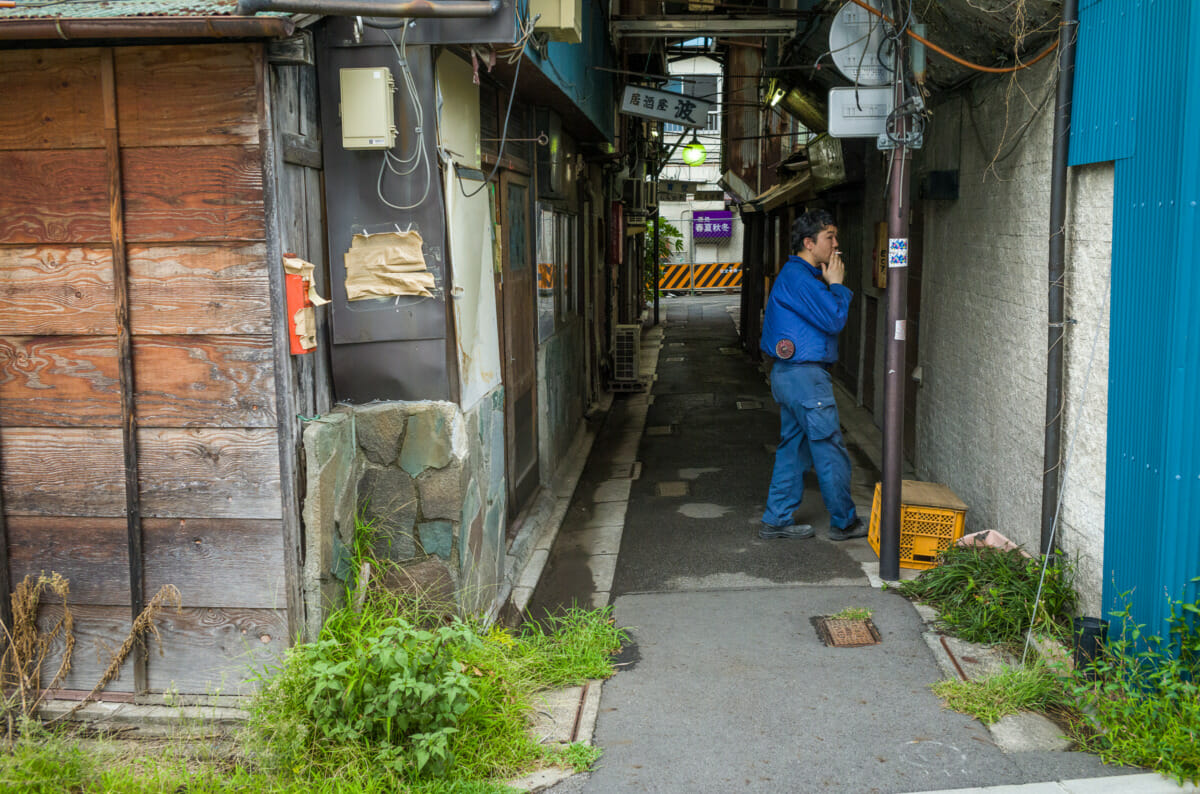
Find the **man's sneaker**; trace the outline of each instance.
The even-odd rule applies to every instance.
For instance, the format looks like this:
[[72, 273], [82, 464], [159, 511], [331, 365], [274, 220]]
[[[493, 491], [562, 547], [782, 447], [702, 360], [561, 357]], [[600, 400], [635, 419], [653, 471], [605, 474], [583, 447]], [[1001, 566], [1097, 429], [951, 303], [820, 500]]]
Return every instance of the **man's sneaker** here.
[[857, 517], [851, 524], [844, 528], [839, 528], [831, 527], [828, 536], [830, 540], [839, 541], [865, 537], [868, 533], [868, 528], [860, 517]]
[[804, 539], [813, 537], [815, 532], [812, 526], [807, 524], [795, 524], [781, 527], [768, 524], [763, 522], [758, 533], [761, 539], [774, 539], [778, 538], [791, 539]]

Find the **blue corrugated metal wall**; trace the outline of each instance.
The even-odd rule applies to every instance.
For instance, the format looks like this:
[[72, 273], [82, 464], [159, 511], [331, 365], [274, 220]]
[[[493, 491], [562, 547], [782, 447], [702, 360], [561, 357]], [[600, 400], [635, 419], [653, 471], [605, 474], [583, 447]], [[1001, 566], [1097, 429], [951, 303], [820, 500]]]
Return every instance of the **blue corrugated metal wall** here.
[[603, 71], [594, 67], [615, 67], [615, 59], [607, 34], [607, 18], [602, 0], [582, 0], [582, 42], [578, 44], [549, 42], [546, 51], [547, 57], [542, 59], [532, 47], [526, 50], [532, 62], [582, 110], [602, 134], [610, 141], [614, 138], [614, 74], [610, 71]]
[[[1164, 632], [1168, 596], [1178, 598], [1191, 578], [1200, 575], [1200, 280], [1197, 276], [1197, 202], [1200, 198], [1200, 79], [1192, 55], [1200, 46], [1200, 8], [1191, 0], [1086, 0], [1082, 5], [1071, 160], [1075, 164], [1115, 159], [1109, 369], [1104, 608], [1119, 608], [1128, 592], [1135, 619], [1157, 633]], [[1186, 589], [1189, 601], [1198, 596], [1195, 584]]]
[[[1133, 150], [1134, 130], [1134, 112], [1139, 81], [1127, 78], [1137, 74], [1139, 55], [1136, 44], [1140, 40], [1143, 16], [1140, 10], [1141, 0], [1082, 0], [1079, 4], [1079, 25], [1070, 153], [1070, 165], [1109, 161], [1130, 156]], [[1128, 90], [1114, 91], [1114, 87], [1128, 81]], [[1135, 46], [1118, 46], [1123, 42]]]

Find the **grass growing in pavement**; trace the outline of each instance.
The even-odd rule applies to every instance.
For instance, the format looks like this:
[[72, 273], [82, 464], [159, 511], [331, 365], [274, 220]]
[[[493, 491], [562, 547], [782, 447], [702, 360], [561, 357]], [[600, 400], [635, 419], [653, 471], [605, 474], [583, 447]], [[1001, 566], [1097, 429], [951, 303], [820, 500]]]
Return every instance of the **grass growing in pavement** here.
[[1037, 661], [1022, 667], [1007, 667], [992, 675], [976, 681], [944, 680], [933, 685], [932, 689], [952, 709], [975, 717], [986, 724], [995, 723], [1003, 717], [1023, 711], [1056, 711], [1064, 708], [1068, 700], [1064, 682], [1044, 662]]
[[1018, 551], [1003, 551], [987, 547], [952, 547], [941, 554], [938, 565], [923, 572], [916, 579], [900, 582], [896, 587], [901, 593], [935, 607], [939, 613], [939, 625], [948, 632], [967, 641], [1011, 646], [1022, 643], [1032, 620], [1034, 631], [1061, 638], [1069, 637], [1070, 621], [1076, 602], [1071, 565], [1065, 561], [1052, 562], [1047, 569], [1040, 601], [1035, 613], [1034, 604], [1042, 567], [1042, 560], [1026, 557]]
[[[942, 681], [932, 688], [950, 707], [991, 724], [1006, 715], [1025, 710], [1047, 713], [1066, 723], [1069, 736], [1083, 749], [1098, 754], [1106, 763], [1148, 767], [1178, 780], [1200, 783], [1200, 598], [1169, 600], [1168, 637], [1147, 636], [1143, 626], [1134, 623], [1127, 600], [1123, 610], [1112, 614], [1117, 630], [1103, 646], [1098, 657], [1083, 670], [1068, 670], [1065, 664], [1040, 660], [975, 681]], [[1012, 552], [978, 549], [952, 549], [943, 555], [943, 564], [900, 586], [901, 592], [936, 606], [941, 626], [970, 641], [1010, 646], [1023, 637], [1032, 608], [1039, 564]], [[1047, 603], [1037, 611], [1036, 630], [1062, 636], [1074, 599], [1068, 569], [1055, 564], [1048, 569], [1043, 595]]]
[[[556, 748], [540, 745], [526, 730], [536, 692], [613, 675], [612, 658], [626, 638], [615, 625], [610, 610], [569, 610], [563, 615], [511, 631], [458, 618], [440, 605], [371, 588], [362, 593], [347, 592], [348, 606], [331, 614], [316, 641], [291, 647], [280, 665], [259, 672], [259, 691], [250, 705], [251, 718], [235, 752], [215, 757], [185, 756], [181, 745], [145, 756], [130, 750], [137, 742], [85, 741], [28, 722], [8, 750], [0, 749], [0, 791], [61, 792], [258, 792], [486, 794], [511, 791], [502, 781], [551, 764], [584, 770], [596, 761], [601, 751], [580, 742]], [[366, 559], [378, 570], [383, 563], [368, 559], [374, 545], [370, 525], [359, 525], [353, 571]]]
[[[527, 733], [527, 718], [535, 692], [612, 675], [611, 655], [619, 649], [625, 634], [614, 626], [610, 610], [571, 610], [548, 628], [530, 623], [514, 633], [497, 628], [486, 631], [468, 622], [454, 620], [434, 630], [422, 628], [422, 616], [400, 598], [374, 593], [360, 615], [346, 610], [328, 622], [321, 638], [310, 651], [293, 649], [283, 667], [267, 681], [254, 707], [250, 735], [262, 765], [273, 773], [311, 779], [352, 776], [364, 771], [381, 779], [393, 790], [436, 790], [445, 783], [505, 779], [547, 764], [576, 766], [594, 755], [578, 748], [550, 749], [539, 744]], [[346, 674], [336, 680], [338, 692], [355, 691], [353, 697], [341, 693], [327, 708], [314, 709], [314, 681], [323, 681], [333, 672]], [[387, 664], [388, 676], [378, 681], [358, 682], [355, 672], [373, 664]], [[396, 680], [410, 681], [399, 688], [417, 693], [397, 706]], [[408, 648], [408, 654], [389, 654], [387, 646]], [[388, 644], [371, 643], [378, 637], [388, 638]]]
[[871, 618], [873, 613], [869, 608], [861, 607], [847, 607], [834, 614], [827, 616], [828, 619], [841, 620], [866, 620]]

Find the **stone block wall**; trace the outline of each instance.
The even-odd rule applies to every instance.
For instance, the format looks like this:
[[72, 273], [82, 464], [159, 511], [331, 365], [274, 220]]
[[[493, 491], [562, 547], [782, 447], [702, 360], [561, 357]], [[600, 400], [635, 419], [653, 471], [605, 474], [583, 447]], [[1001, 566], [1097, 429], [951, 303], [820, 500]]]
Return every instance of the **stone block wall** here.
[[399, 564], [388, 583], [392, 587], [421, 591], [466, 613], [488, 609], [499, 593], [503, 572], [505, 517], [503, 390], [499, 387], [465, 412], [453, 403], [425, 401], [376, 403], [362, 406], [342, 405], [306, 427], [304, 436], [308, 480], [303, 518], [305, 533], [304, 588], [309, 636], [315, 636], [330, 608], [343, 604], [346, 584], [356, 575], [349, 564], [356, 515], [375, 529], [374, 555]]

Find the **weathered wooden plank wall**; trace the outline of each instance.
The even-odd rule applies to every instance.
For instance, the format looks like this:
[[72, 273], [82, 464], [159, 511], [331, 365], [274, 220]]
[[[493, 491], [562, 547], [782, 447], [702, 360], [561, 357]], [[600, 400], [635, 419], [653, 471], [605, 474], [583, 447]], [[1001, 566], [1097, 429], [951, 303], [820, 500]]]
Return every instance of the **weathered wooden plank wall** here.
[[[0, 452], [8, 570], [14, 582], [33, 572], [56, 570], [69, 577], [80, 640], [66, 689], [91, 689], [104, 665], [96, 645], [117, 646], [125, 636], [131, 616], [113, 246], [106, 176], [114, 158], [119, 160], [128, 281], [144, 591], [149, 596], [165, 583], [179, 586], [186, 609], [163, 619], [163, 654], [149, 653], [149, 691], [230, 692], [247, 676], [250, 663], [280, 653], [289, 642], [273, 319], [265, 217], [260, 118], [262, 111], [261, 46], [253, 44], [129, 46], [113, 49], [119, 156], [106, 155], [101, 80], [104, 49], [0, 51], [7, 96], [0, 108]], [[109, 689], [131, 691], [134, 676], [124, 675]]]

